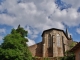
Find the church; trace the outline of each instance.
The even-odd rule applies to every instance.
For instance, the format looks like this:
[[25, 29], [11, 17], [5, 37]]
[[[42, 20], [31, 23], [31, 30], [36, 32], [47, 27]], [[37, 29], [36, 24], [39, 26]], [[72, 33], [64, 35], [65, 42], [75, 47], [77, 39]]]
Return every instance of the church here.
[[65, 52], [70, 49], [70, 45], [72, 41], [73, 42], [71, 35], [69, 36], [67, 29], [66, 30], [66, 31], [60, 29], [54, 28], [50, 28], [52, 29], [45, 30], [43, 31], [42, 36], [42, 42], [35, 44], [31, 46], [29, 46], [29, 50], [31, 51], [33, 57], [37, 56], [38, 57], [61, 57], [65, 56]]

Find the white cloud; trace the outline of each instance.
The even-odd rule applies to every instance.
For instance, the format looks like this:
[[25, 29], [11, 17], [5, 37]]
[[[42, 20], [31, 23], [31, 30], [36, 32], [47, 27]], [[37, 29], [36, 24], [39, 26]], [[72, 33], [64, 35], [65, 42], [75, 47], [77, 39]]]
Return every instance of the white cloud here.
[[[37, 2], [35, 4], [34, 1], [26, 2], [25, 3], [23, 2], [18, 4], [17, 1], [18, 0], [14, 0], [12, 4], [11, 2], [13, 1], [9, 0], [7, 0], [3, 2], [2, 5], [0, 5], [2, 8], [0, 10], [2, 10], [2, 11], [6, 9], [7, 9], [8, 13], [9, 14], [0, 14], [0, 16], [1, 24], [5, 24], [13, 26], [15, 26], [19, 24], [24, 25], [22, 26], [28, 25], [35, 28], [39, 29], [40, 27], [40, 29], [45, 27], [43, 27], [45, 24], [46, 28], [48, 26], [49, 29], [51, 27], [47, 24], [50, 24], [50, 22], [48, 18], [49, 14], [53, 13], [54, 9], [55, 11], [57, 7], [56, 6], [56, 5], [53, 0], [47, 1], [49, 0], [43, 0], [42, 2], [38, 2], [38, 5]], [[51, 22], [55, 23], [52, 21], [51, 21]], [[51, 23], [52, 27], [54, 24], [52, 25]]]
[[[27, 29], [29, 33], [29, 35], [33, 36], [30, 38], [33, 39], [37, 37], [39, 33], [41, 33], [43, 30], [51, 28], [57, 28], [64, 29], [64, 25], [61, 23], [64, 23], [69, 26], [78, 26], [80, 23], [80, 19], [79, 21], [80, 17], [80, 13], [77, 12], [77, 8], [73, 7], [66, 9], [65, 9], [61, 11], [55, 3], [55, 0], [39, 0], [41, 1], [37, 0], [20, 0], [23, 2], [17, 3], [18, 0], [5, 0], [0, 6], [0, 11], [4, 12], [2, 11], [7, 10], [7, 13], [0, 14], [0, 24], [4, 24], [9, 25], [15, 27], [17, 27], [18, 24], [22, 24], [20, 25], [24, 27], [27, 25], [28, 27], [24, 29]], [[71, 0], [70, 3], [70, 4], [71, 4], [73, 0]], [[68, 3], [69, 3], [67, 0], [64, 0]], [[34, 29], [30, 29], [30, 27], [32, 28]], [[74, 3], [73, 5], [75, 5]], [[75, 4], [75, 1], [74, 2]], [[77, 4], [78, 6], [78, 3]]]
[[32, 35], [32, 32], [29, 26], [28, 26], [24, 28], [26, 29], [25, 30], [29, 31], [28, 32], [28, 34]]
[[76, 30], [79, 35], [80, 33], [80, 28], [77, 28]]
[[[71, 26], [73, 26], [74, 24], [74, 26], [79, 24], [79, 21], [78, 23], [80, 15], [77, 11], [77, 9], [73, 8], [66, 9], [61, 11], [58, 7], [57, 9], [57, 6], [54, 1], [55, 0], [42, 0], [44, 1], [41, 0], [41, 1], [37, 3], [37, 2], [34, 1], [36, 0], [30, 1], [32, 0], [24, 2], [24, 1], [26, 0], [22, 0], [23, 2], [19, 3], [17, 3], [17, 0], [14, 0], [12, 4], [11, 2], [13, 1], [9, 0], [7, 0], [3, 2], [1, 6], [0, 4], [1, 9], [0, 7], [0, 10], [3, 11], [6, 9], [7, 10], [7, 14], [0, 14], [0, 19], [1, 23], [0, 21], [1, 24], [5, 24], [13, 26], [15, 26], [19, 24], [24, 25], [22, 26], [28, 25], [34, 28], [36, 28], [40, 30], [41, 29], [42, 30], [43, 29], [44, 31], [44, 27], [46, 30], [46, 26], [48, 28], [54, 27], [55, 21], [57, 24], [57, 22], [61, 24], [59, 25], [63, 25], [62, 22], [63, 22], [68, 25]], [[51, 18], [50, 19], [48, 18], [50, 15]], [[56, 27], [60, 26], [56, 24]], [[61, 26], [61, 29], [65, 28]], [[71, 22], [73, 23], [68, 23]]]
[[3, 41], [3, 36], [0, 36], [0, 46]]
[[39, 31], [38, 30], [33, 28], [31, 30], [30, 26], [26, 26], [25, 29], [26, 30], [28, 31], [28, 35], [32, 38], [30, 39], [34, 39], [38, 37]]
[[2, 35], [1, 37], [0, 35], [0, 42], [3, 38]]
[[71, 4], [72, 6], [72, 7], [76, 8], [80, 7], [80, 0], [61, 0], [63, 1], [67, 3], [67, 4]]
[[34, 45], [35, 43], [35, 41], [28, 38], [28, 41], [30, 42], [27, 42], [28, 46]]
[[5, 29], [0, 29], [0, 33], [5, 33]]

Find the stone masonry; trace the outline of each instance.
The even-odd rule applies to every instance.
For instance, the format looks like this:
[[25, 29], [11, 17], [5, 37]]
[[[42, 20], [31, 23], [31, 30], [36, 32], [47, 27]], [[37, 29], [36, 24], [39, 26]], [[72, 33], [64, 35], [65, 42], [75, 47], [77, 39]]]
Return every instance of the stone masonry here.
[[43, 31], [42, 36], [42, 42], [36, 44], [29, 47], [30, 50], [33, 56], [42, 57], [63, 57], [64, 56], [66, 51], [70, 49], [70, 47], [69, 47], [72, 41], [73, 41], [71, 35], [69, 37], [68, 33], [67, 28], [65, 33], [64, 31], [60, 29], [53, 28], [51, 29], [50, 29]]

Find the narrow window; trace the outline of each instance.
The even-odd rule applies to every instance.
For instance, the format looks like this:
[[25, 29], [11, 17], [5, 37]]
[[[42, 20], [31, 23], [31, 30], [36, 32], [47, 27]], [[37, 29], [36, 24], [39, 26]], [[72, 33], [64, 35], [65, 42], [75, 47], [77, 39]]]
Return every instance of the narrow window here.
[[49, 33], [48, 38], [48, 47], [50, 47], [50, 45], [51, 35]]
[[52, 38], [50, 34], [48, 36], [48, 47], [52, 47]]
[[64, 41], [64, 37], [62, 35], [62, 41], [63, 53], [64, 57], [65, 55], [65, 48]]
[[61, 35], [57, 34], [57, 46], [60, 47], [60, 36]]

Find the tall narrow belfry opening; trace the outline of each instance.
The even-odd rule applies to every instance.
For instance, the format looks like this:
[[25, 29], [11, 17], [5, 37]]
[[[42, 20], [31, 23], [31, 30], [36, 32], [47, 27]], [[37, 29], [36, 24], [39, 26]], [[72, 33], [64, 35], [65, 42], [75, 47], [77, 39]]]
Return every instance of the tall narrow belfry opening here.
[[53, 43], [51, 34], [49, 34], [48, 37], [48, 56], [51, 57], [54, 55], [52, 54], [53, 52]]
[[53, 44], [52, 37], [49, 33], [48, 38], [48, 48], [52, 48]]
[[63, 52], [63, 56], [65, 56], [65, 46], [64, 41], [64, 37], [62, 35], [62, 44]]

